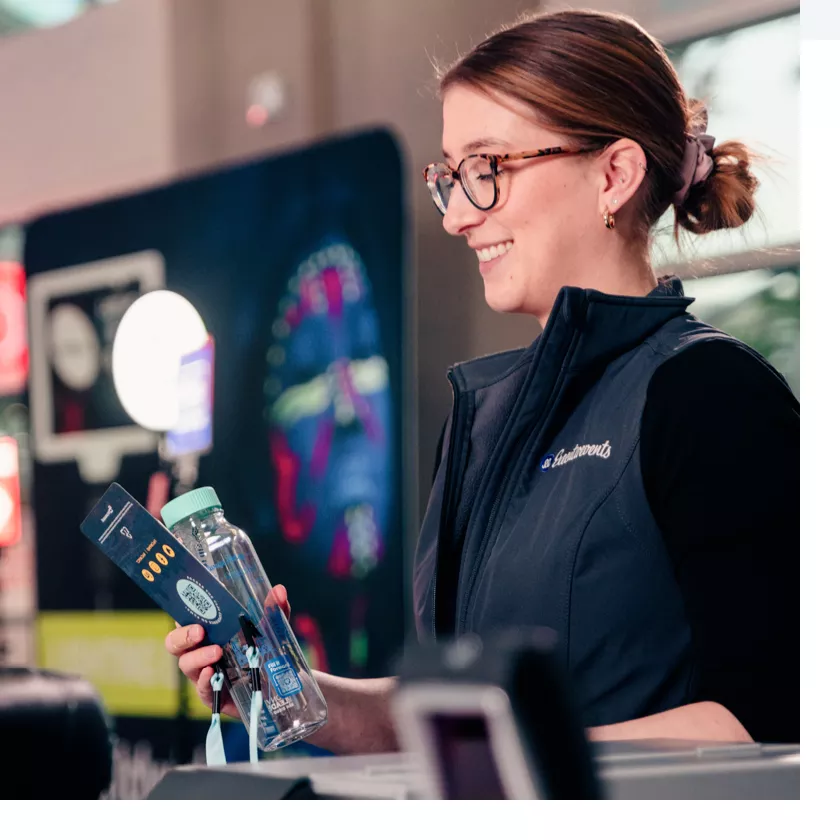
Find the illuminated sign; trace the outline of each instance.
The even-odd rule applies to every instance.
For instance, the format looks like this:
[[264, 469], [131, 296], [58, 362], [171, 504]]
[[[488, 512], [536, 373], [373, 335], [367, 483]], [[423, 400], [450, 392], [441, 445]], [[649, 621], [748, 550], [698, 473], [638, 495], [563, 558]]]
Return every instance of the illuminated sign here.
[[25, 279], [23, 267], [15, 262], [0, 262], [0, 395], [18, 394], [25, 389], [29, 364], [26, 315]]

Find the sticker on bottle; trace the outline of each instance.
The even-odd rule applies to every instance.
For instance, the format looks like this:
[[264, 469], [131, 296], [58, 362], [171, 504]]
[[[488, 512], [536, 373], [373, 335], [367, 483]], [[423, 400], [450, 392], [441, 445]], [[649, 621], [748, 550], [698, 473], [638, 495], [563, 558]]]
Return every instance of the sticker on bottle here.
[[298, 676], [295, 670], [285, 658], [277, 658], [267, 662], [265, 667], [268, 674], [274, 687], [280, 696], [286, 697], [302, 692], [302, 686]]
[[[248, 647], [247, 642], [234, 639], [231, 644], [231, 648], [233, 652], [239, 667], [244, 671], [248, 669], [247, 650]], [[277, 654], [277, 650], [269, 640], [264, 636], [257, 637], [257, 648], [262, 662], [270, 661]]]
[[267, 703], [263, 702], [263, 707], [260, 712], [260, 721], [262, 725], [265, 737], [268, 741], [279, 735], [279, 731], [271, 715], [270, 709], [268, 707]]

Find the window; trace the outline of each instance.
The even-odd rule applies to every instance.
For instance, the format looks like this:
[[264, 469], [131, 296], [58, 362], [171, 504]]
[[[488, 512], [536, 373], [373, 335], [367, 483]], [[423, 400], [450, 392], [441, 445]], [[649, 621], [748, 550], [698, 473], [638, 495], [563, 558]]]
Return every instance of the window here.
[[657, 239], [657, 261], [670, 265], [766, 249], [799, 247], [799, 18], [798, 14], [741, 28], [729, 33], [707, 37], [674, 47], [669, 52], [689, 97], [702, 99], [709, 108], [709, 132], [719, 140], [739, 139], [770, 160], [755, 167], [761, 184], [756, 195], [760, 213], [739, 231], [723, 231], [699, 237], [681, 231], [681, 253], [672, 240], [673, 216], [669, 213], [663, 220], [663, 229]]
[[799, 59], [799, 14], [795, 14], [674, 46], [668, 50], [689, 96], [703, 100], [709, 108], [709, 132], [719, 140], [739, 139], [770, 160], [755, 167], [761, 184], [756, 195], [759, 212], [742, 230], [718, 232], [700, 237], [681, 231], [679, 248], [673, 241], [673, 214], [664, 217], [655, 241], [654, 256], [659, 273], [674, 272], [683, 278], [687, 293], [697, 299], [690, 309], [697, 317], [732, 334], [756, 349], [785, 376], [795, 393], [799, 391]]
[[800, 336], [799, 265], [780, 268], [768, 268], [684, 281], [686, 295], [698, 298], [689, 309], [695, 316], [740, 339], [760, 353], [785, 377], [794, 392], [799, 396], [799, 346]]

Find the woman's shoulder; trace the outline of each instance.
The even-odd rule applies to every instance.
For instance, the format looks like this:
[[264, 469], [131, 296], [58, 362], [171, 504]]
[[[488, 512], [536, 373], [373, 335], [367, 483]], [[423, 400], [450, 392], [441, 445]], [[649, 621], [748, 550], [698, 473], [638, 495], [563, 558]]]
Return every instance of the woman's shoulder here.
[[698, 335], [674, 348], [674, 352], [660, 364], [655, 375], [660, 379], [665, 379], [678, 387], [681, 383], [706, 386], [713, 389], [741, 386], [752, 388], [759, 387], [774, 391], [778, 388], [792, 396], [789, 386], [782, 375], [758, 352], [738, 339], [720, 331], [714, 330]]
[[672, 423], [678, 420], [690, 425], [707, 424], [714, 419], [717, 423], [737, 425], [740, 420], [748, 425], [757, 418], [767, 424], [774, 415], [784, 417], [798, 416], [799, 403], [782, 375], [755, 350], [730, 336], [720, 333], [704, 340], [688, 343], [662, 361], [648, 383], [645, 417], [656, 425], [656, 418]]
[[741, 511], [746, 498], [764, 498], [769, 489], [793, 505], [798, 494], [799, 448], [799, 402], [783, 379], [760, 355], [742, 343], [723, 339], [693, 344], [662, 362], [649, 382], [640, 431], [640, 457], [647, 496], [659, 526], [675, 534], [688, 527], [700, 503], [707, 512], [704, 521], [730, 522], [729, 515]]

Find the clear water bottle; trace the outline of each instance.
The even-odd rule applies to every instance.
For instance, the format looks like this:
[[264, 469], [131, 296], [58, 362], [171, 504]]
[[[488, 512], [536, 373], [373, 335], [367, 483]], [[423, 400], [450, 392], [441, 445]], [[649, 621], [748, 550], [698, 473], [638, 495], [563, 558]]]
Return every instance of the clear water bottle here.
[[[257, 631], [256, 643], [260, 656], [260, 675], [264, 702], [259, 718], [257, 742], [261, 750], [270, 751], [308, 737], [327, 721], [326, 702], [307, 664], [286, 618], [273, 594], [267, 577], [250, 540], [244, 531], [227, 521], [214, 488], [204, 487], [189, 492], [169, 502], [160, 512], [164, 523], [190, 552], [205, 565], [246, 610], [248, 617]], [[244, 632], [240, 632], [223, 648], [222, 667], [229, 690], [244, 723], [248, 728], [251, 710], [251, 680], [246, 653], [249, 642]]]

